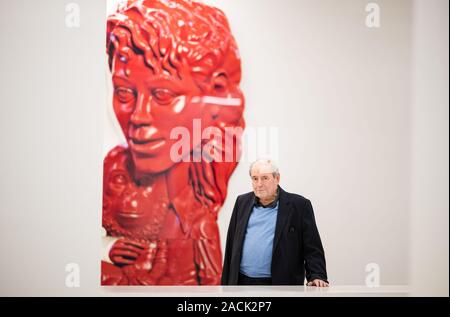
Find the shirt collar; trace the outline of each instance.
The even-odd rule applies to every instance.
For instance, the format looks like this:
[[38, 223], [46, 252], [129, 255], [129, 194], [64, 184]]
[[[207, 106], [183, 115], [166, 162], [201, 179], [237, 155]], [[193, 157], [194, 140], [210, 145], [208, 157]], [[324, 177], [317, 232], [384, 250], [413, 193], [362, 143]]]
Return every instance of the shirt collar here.
[[279, 198], [280, 191], [280, 187], [278, 186], [277, 185], [277, 190], [276, 197], [274, 201], [268, 205], [264, 205], [261, 203], [259, 198], [255, 195], [254, 202], [254, 206], [258, 207], [269, 208], [275, 208], [278, 202]]

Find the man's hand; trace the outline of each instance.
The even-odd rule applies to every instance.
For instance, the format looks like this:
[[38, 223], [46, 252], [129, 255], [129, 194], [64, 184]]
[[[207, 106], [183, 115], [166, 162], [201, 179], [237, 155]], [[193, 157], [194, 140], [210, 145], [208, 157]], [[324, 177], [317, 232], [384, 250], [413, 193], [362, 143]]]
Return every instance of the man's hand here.
[[311, 286], [324, 287], [329, 287], [329, 283], [326, 282], [322, 280], [318, 279], [314, 279], [314, 280], [307, 283], [307, 286]]

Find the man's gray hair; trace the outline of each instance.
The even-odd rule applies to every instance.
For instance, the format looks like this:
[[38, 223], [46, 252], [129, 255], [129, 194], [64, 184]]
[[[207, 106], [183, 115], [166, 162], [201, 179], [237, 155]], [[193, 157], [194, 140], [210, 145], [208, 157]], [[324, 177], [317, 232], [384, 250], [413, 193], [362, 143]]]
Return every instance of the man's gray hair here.
[[258, 159], [252, 163], [251, 164], [249, 170], [249, 174], [251, 177], [251, 172], [254, 165], [258, 163], [264, 163], [270, 166], [271, 167], [272, 175], [275, 177], [279, 175], [279, 170], [277, 166], [273, 160], [264, 158], [259, 158], [261, 159]]

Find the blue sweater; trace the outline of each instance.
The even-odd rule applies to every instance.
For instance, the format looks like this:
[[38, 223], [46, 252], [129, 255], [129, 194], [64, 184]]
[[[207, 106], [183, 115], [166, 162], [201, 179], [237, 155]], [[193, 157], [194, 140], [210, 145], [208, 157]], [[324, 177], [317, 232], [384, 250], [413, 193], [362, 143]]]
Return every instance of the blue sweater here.
[[271, 277], [271, 268], [273, 244], [276, 223], [279, 203], [274, 207], [265, 208], [261, 206], [254, 206], [254, 207], [249, 219], [244, 240], [240, 268], [240, 272], [250, 277], [261, 278], [266, 278]]

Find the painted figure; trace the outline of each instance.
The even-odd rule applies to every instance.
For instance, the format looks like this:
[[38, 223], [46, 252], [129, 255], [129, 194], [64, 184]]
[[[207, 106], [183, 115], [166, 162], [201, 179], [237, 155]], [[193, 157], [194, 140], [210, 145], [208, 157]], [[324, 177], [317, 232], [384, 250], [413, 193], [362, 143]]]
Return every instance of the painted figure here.
[[236, 167], [240, 152], [240, 136], [245, 124], [243, 119], [244, 97], [239, 87], [241, 76], [241, 65], [237, 46], [225, 16], [220, 10], [195, 1], [181, 0], [130, 1], [107, 19], [107, 51], [114, 89], [113, 109], [127, 142], [126, 146], [115, 146], [104, 159], [103, 200], [103, 213], [102, 224], [110, 243], [107, 250], [108, 258], [102, 262], [101, 285], [216, 285], [220, 283], [222, 258], [217, 220], [218, 213], [227, 195], [228, 180]]

